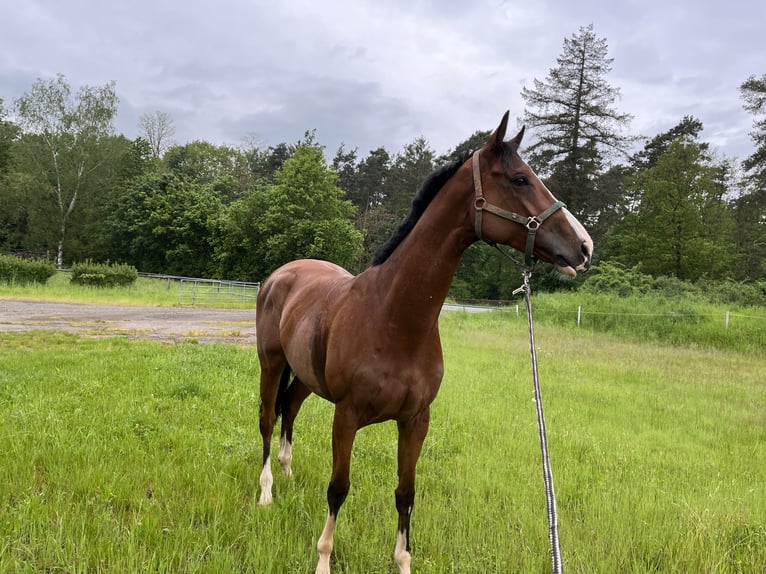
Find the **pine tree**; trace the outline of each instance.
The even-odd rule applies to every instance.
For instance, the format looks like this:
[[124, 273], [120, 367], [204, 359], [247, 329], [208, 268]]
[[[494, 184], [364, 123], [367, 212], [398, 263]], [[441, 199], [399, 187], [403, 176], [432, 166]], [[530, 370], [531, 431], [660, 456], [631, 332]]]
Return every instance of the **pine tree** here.
[[581, 27], [578, 33], [564, 40], [563, 52], [557, 59], [558, 66], [551, 69], [545, 81], [534, 80], [534, 88], [523, 88], [522, 95], [527, 105], [524, 116], [525, 123], [533, 128], [537, 140], [527, 148], [530, 164], [539, 171], [554, 194], [569, 205], [570, 210], [590, 224], [594, 223], [603, 207], [596, 183], [598, 174], [603, 171], [608, 160], [617, 154], [624, 154], [633, 138], [621, 134], [621, 129], [629, 125], [632, 116], [618, 112], [614, 105], [620, 93], [606, 82], [605, 77], [611, 70], [612, 59], [607, 57], [607, 41], [594, 33], [593, 26]]
[[752, 76], [740, 86], [741, 95], [744, 101], [743, 107], [756, 116], [753, 123], [754, 130], [749, 134], [756, 146], [756, 151], [743, 162], [743, 166], [760, 188], [766, 188], [766, 73], [759, 78]]
[[740, 272], [739, 276], [752, 279], [763, 279], [766, 275], [766, 73], [759, 78], [752, 76], [739, 87], [744, 102], [743, 107], [754, 115], [753, 130], [750, 135], [756, 147], [754, 153], [744, 160], [742, 164], [747, 173], [748, 190], [735, 201], [735, 206], [737, 221], [736, 236], [742, 263], [739, 267]]

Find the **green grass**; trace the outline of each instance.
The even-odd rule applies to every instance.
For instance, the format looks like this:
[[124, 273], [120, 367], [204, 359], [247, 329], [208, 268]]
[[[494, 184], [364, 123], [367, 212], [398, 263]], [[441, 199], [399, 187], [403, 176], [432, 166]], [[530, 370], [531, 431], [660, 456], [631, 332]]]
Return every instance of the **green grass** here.
[[[59, 272], [45, 284], [11, 285], [0, 281], [0, 298], [8, 298], [59, 301], [63, 302], [155, 306], [179, 306], [179, 281], [156, 278], [139, 277], [133, 285], [119, 287], [86, 287], [70, 283], [70, 274], [66, 272]], [[226, 308], [252, 308], [256, 305], [252, 299], [230, 300], [212, 298], [207, 300], [199, 298], [194, 302], [195, 306]], [[189, 304], [191, 299], [187, 296], [180, 298], [180, 304]]]
[[[0, 336], [0, 572], [203, 572], [312, 573], [316, 562], [315, 545], [326, 516], [325, 491], [330, 469], [332, 405], [312, 396], [297, 420], [292, 479], [283, 477], [275, 464], [275, 502], [269, 509], [256, 506], [260, 460], [256, 358], [254, 349], [225, 345], [164, 344], [116, 338], [94, 339], [42, 331]], [[766, 357], [759, 355], [625, 341], [584, 330], [541, 325], [537, 329], [538, 355], [558, 503], [562, 549], [566, 572], [764, 572], [766, 550]], [[544, 501], [525, 324], [506, 314], [476, 315], [453, 313], [442, 317], [446, 377], [432, 410], [431, 429], [421, 456], [413, 521], [413, 573], [550, 572]], [[352, 488], [336, 529], [334, 573], [394, 572], [396, 426], [388, 422], [359, 432], [352, 462]]]
[[[623, 339], [642, 342], [650, 341], [688, 347], [696, 347], [743, 352], [753, 354], [763, 354], [766, 347], [766, 307], [743, 307], [735, 305], [716, 305], [684, 297], [638, 296], [621, 297], [613, 294], [596, 294], [584, 292], [569, 293], [539, 294], [533, 296], [533, 312], [536, 323], [589, 332], [606, 333]], [[522, 318], [526, 320], [523, 302], [519, 302]], [[577, 325], [578, 306], [581, 311], [581, 322]], [[725, 325], [727, 312], [729, 313], [729, 326]], [[505, 312], [515, 314], [513, 307]]]
[[[766, 349], [766, 308], [711, 304], [692, 297], [639, 295], [624, 297], [613, 294], [581, 292], [543, 293], [533, 295], [535, 321], [539, 324], [597, 333], [606, 333], [626, 340], [655, 342], [695, 348], [699, 347], [759, 355]], [[0, 298], [15, 298], [71, 302], [161, 306], [179, 306], [179, 281], [139, 277], [135, 284], [127, 287], [97, 288], [70, 284], [68, 273], [58, 273], [44, 285], [11, 285], [0, 283]], [[208, 307], [254, 308], [253, 299], [200, 298], [193, 304]], [[519, 302], [519, 323], [526, 324], [523, 300]], [[515, 308], [511, 305], [502, 312], [516, 317]], [[577, 307], [581, 307], [581, 323], [577, 324]], [[181, 304], [190, 304], [189, 296], [180, 300]], [[729, 312], [729, 326], [725, 324]]]

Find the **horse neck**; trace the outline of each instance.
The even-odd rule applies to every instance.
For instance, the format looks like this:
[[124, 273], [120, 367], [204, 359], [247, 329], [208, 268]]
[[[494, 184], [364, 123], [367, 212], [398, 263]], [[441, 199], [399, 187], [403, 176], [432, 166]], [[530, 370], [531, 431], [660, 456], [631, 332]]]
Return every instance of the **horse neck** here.
[[379, 266], [376, 281], [381, 290], [382, 310], [399, 323], [407, 323], [412, 333], [434, 328], [461, 258], [468, 246], [476, 240], [468, 208], [472, 205], [473, 187], [470, 170], [460, 169], [439, 191], [412, 230], [387, 261]]

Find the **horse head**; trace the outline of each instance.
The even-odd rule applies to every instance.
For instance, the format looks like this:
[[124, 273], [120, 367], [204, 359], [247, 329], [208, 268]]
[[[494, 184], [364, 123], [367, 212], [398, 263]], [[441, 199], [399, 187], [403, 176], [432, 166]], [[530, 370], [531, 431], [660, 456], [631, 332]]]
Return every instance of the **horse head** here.
[[488, 242], [508, 245], [524, 253], [528, 266], [534, 258], [553, 264], [563, 275], [575, 276], [577, 272], [587, 270], [591, 262], [593, 247], [592, 239], [582, 225], [550, 191], [517, 153], [524, 134], [523, 127], [512, 140], [504, 141], [509, 115], [506, 111], [499, 125], [482, 148], [474, 153], [472, 160], [475, 197], [474, 210], [476, 236]]

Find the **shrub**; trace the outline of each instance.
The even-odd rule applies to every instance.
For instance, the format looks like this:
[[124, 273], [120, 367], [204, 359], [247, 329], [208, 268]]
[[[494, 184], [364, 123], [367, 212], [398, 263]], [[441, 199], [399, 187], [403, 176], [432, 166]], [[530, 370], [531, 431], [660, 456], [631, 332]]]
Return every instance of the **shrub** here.
[[40, 260], [25, 260], [14, 256], [0, 255], [0, 282], [4, 283], [26, 285], [24, 284], [37, 283], [44, 284], [52, 276], [57, 272], [53, 264]]
[[582, 291], [593, 293], [607, 293], [616, 294], [623, 297], [646, 293], [652, 289], [652, 278], [634, 269], [628, 269], [618, 263], [602, 262], [589, 273], [581, 287]]
[[740, 305], [745, 307], [754, 306], [766, 306], [766, 294], [762, 288], [762, 284], [757, 283], [744, 283], [731, 280], [725, 281], [701, 281], [698, 284], [704, 293], [706, 299], [712, 303], [725, 305], [730, 304]]
[[138, 276], [137, 270], [132, 266], [125, 264], [98, 264], [88, 260], [81, 263], [74, 264], [71, 269], [71, 275], [70, 282], [77, 285], [97, 287], [110, 287], [131, 285], [135, 282]]
[[704, 301], [715, 304], [749, 306], [766, 306], [766, 282], [760, 281], [749, 283], [726, 280], [715, 280], [701, 279], [694, 283], [686, 281], [670, 276], [653, 277], [642, 273], [635, 268], [630, 269], [618, 263], [603, 262], [593, 268], [584, 280], [580, 288], [583, 293], [610, 294], [625, 297], [645, 295], [657, 297], [693, 301]]

